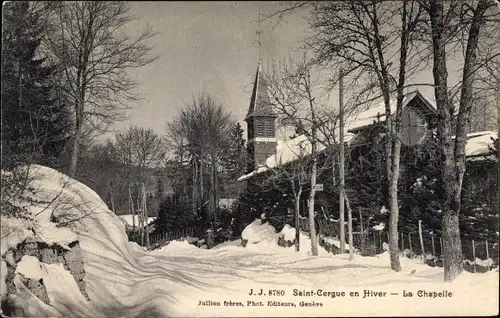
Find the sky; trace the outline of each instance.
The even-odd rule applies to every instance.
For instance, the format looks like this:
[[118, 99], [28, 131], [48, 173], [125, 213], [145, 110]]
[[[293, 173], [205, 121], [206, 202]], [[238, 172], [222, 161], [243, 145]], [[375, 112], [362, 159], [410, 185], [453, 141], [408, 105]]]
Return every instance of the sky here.
[[[167, 123], [175, 117], [178, 111], [190, 101], [193, 96], [205, 90], [223, 104], [232, 114], [233, 119], [239, 122], [246, 131], [246, 125], [243, 120], [248, 109], [253, 81], [259, 60], [258, 38], [257, 33], [259, 8], [263, 17], [284, 7], [283, 2], [257, 2], [235, 1], [213, 2], [204, 1], [196, 2], [130, 2], [131, 12], [137, 19], [126, 26], [125, 33], [133, 36], [150, 24], [158, 34], [147, 42], [152, 48], [152, 55], [159, 56], [157, 60], [143, 68], [130, 70], [130, 75], [139, 82], [136, 92], [143, 98], [128, 113], [128, 119], [110, 127], [111, 132], [104, 136], [109, 137], [131, 125], [150, 128], [163, 135], [166, 131]], [[310, 30], [305, 17], [307, 12], [299, 12], [286, 18], [278, 24], [273, 20], [262, 23], [261, 47], [260, 54], [264, 68], [272, 62], [282, 60], [291, 55], [300, 53], [303, 40]], [[409, 81], [415, 83], [432, 83], [432, 72], [430, 68], [413, 76]], [[448, 65], [449, 69], [449, 82], [452, 87], [460, 72], [460, 66], [450, 58]], [[429, 100], [434, 101], [433, 90], [429, 85], [417, 87]], [[339, 100], [335, 90], [330, 97], [333, 105]]]
[[[153, 47], [152, 53], [160, 58], [143, 68], [131, 70], [130, 74], [140, 82], [137, 91], [142, 98], [128, 114], [128, 119], [111, 127], [115, 131], [126, 129], [130, 125], [137, 125], [150, 128], [161, 134], [165, 133], [166, 125], [189, 100], [194, 95], [204, 90], [216, 97], [233, 115], [233, 119], [240, 122], [246, 128], [243, 120], [249, 105], [253, 78], [257, 68], [259, 55], [257, 34], [259, 7], [263, 16], [281, 6], [282, 4], [271, 2], [158, 2], [131, 2], [131, 13], [138, 18], [128, 26], [126, 31], [132, 35], [149, 24], [159, 33], [147, 43]], [[297, 51], [308, 27], [307, 21], [298, 16], [288, 18], [278, 25], [271, 22], [262, 22], [261, 53], [263, 64], [288, 56], [289, 52]]]

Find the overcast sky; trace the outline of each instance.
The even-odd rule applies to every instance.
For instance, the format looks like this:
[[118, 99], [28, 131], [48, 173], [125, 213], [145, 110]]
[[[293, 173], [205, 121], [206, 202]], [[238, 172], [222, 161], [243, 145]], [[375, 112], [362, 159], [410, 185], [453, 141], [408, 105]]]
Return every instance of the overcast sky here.
[[[129, 119], [112, 127], [112, 129], [121, 130], [132, 124], [153, 128], [159, 133], [165, 133], [166, 124], [193, 95], [203, 90], [213, 95], [233, 113], [234, 119], [242, 123], [249, 104], [252, 83], [258, 62], [257, 21], [259, 6], [263, 14], [279, 7], [279, 3], [265, 2], [158, 2], [131, 2], [131, 13], [137, 16], [137, 20], [130, 24], [128, 31], [132, 33], [150, 23], [159, 34], [149, 42], [154, 47], [153, 54], [160, 55], [160, 59], [149, 65], [131, 72], [141, 83], [137, 90], [144, 99], [129, 113]], [[298, 49], [307, 28], [307, 22], [299, 17], [292, 17], [275, 27], [269, 23], [263, 25], [261, 56], [264, 64], [269, 60], [278, 59]]]
[[[195, 94], [204, 90], [216, 97], [246, 129], [246, 125], [243, 121], [249, 105], [253, 78], [258, 64], [258, 44], [256, 32], [259, 7], [263, 16], [283, 7], [283, 3], [273, 2], [131, 2], [131, 12], [138, 19], [128, 25], [126, 31], [132, 35], [149, 24], [159, 33], [148, 42], [153, 48], [152, 54], [160, 56], [158, 60], [145, 67], [130, 72], [140, 83], [137, 91], [144, 98], [129, 113], [129, 119], [114, 125], [110, 128], [115, 131], [126, 129], [130, 125], [136, 125], [152, 128], [160, 134], [166, 133], [166, 125], [191, 98]], [[300, 52], [300, 46], [309, 29], [307, 21], [298, 15], [292, 15], [277, 25], [273, 21], [262, 24], [261, 54], [264, 67], [271, 61], [283, 59], [291, 54]], [[432, 83], [432, 73], [430, 69], [409, 79], [415, 83]], [[432, 87], [418, 87], [428, 99], [434, 100]], [[449, 61], [449, 72], [451, 83], [456, 74], [453, 69], [453, 62]], [[338, 100], [334, 95], [332, 101]]]

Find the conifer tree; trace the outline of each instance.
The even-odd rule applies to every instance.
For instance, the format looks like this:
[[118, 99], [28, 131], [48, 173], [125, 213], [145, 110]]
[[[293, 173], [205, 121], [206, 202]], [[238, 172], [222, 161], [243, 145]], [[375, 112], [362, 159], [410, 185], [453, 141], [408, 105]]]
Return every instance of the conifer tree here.
[[31, 10], [30, 2], [8, 2], [4, 7], [4, 23], [2, 35], [2, 92], [2, 156], [4, 160], [4, 165], [14, 165], [28, 161], [33, 161], [44, 164], [49, 164], [54, 157], [59, 157], [68, 138], [71, 125], [68, 113], [63, 99], [56, 92], [55, 65], [47, 65], [45, 58], [38, 56], [38, 48], [42, 40], [45, 26], [40, 11]]

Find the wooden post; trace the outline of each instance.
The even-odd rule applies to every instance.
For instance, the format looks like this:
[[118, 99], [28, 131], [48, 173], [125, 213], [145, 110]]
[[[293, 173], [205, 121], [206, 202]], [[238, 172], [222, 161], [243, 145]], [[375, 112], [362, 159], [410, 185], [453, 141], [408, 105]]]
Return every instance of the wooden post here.
[[425, 253], [423, 240], [422, 227], [422, 222], [420, 219], [418, 223], [419, 225], [419, 235], [421, 248], [422, 260], [425, 264]]
[[489, 254], [488, 245], [488, 241], [486, 240], [485, 239], [486, 253], [488, 265], [488, 271], [492, 270], [491, 269], [490, 263], [489, 260]]
[[474, 269], [474, 273], [476, 273], [476, 262], [475, 247], [474, 240], [472, 240], [472, 247], [473, 255]]
[[402, 255], [404, 258], [404, 234], [402, 233], [400, 234], [401, 238], [401, 249]]
[[[409, 235], [409, 241], [410, 255], [414, 254], [413, 253], [412, 248], [411, 233], [407, 234]], [[410, 257], [411, 259], [411, 256]]]
[[433, 256], [434, 266], [436, 266], [436, 256], [435, 247], [434, 238], [434, 234], [431, 234], [432, 246], [433, 252]]

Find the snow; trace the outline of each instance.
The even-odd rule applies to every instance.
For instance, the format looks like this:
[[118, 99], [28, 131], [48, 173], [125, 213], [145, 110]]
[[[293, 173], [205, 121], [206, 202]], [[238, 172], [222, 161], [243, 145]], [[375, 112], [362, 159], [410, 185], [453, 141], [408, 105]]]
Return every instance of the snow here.
[[242, 231], [241, 237], [243, 240], [247, 240], [249, 244], [253, 244], [262, 243], [272, 245], [277, 242], [277, 234], [274, 227], [267, 222], [263, 224], [261, 219], [256, 219]]
[[[490, 267], [494, 265], [494, 261], [490, 258], [489, 258], [486, 260], [481, 260], [480, 258], [476, 258], [475, 264], [478, 266], [486, 267]], [[474, 265], [474, 261], [470, 260], [466, 260], [463, 262], [466, 262], [471, 265]]]
[[[59, 187], [60, 199], [77, 199], [85, 209], [70, 210], [75, 218], [79, 212], [81, 217], [69, 227], [79, 240], [83, 255], [86, 274], [87, 292], [92, 300], [88, 302], [82, 297], [72, 276], [61, 264], [41, 264], [30, 256], [23, 257], [17, 271], [26, 275], [43, 279], [51, 302], [50, 306], [44, 304], [25, 289], [16, 275], [15, 283], [18, 287], [17, 300], [25, 305], [26, 316], [89, 317], [172, 317], [303, 316], [436, 315], [494, 315], [498, 310], [499, 272], [476, 273], [464, 273], [451, 283], [443, 283], [443, 268], [424, 266], [420, 260], [401, 258], [402, 272], [395, 272], [390, 269], [388, 252], [371, 258], [356, 255], [353, 261], [348, 260], [348, 254], [332, 255], [321, 249], [318, 256], [311, 256], [304, 247], [311, 242], [301, 237], [301, 252], [296, 253], [294, 247], [284, 248], [277, 245], [278, 234], [272, 226], [259, 220], [253, 221], [242, 234], [250, 242], [243, 248], [240, 240], [225, 243], [212, 249], [197, 249], [184, 242], [173, 242], [161, 250], [147, 252], [128, 242], [123, 223], [95, 193], [82, 184], [72, 180], [71, 184], [63, 188], [59, 181], [60, 173], [48, 168], [39, 168], [45, 177], [45, 187], [52, 189]], [[293, 296], [293, 290], [345, 292], [345, 296], [327, 297], [313, 296], [309, 297]], [[453, 293], [452, 297], [436, 299], [417, 297], [417, 290], [436, 292], [446, 290]], [[286, 296], [248, 296], [251, 289], [257, 291], [283, 290]], [[394, 296], [363, 298], [364, 290], [399, 294]], [[268, 307], [268, 301], [293, 302], [297, 307]], [[222, 306], [199, 306], [200, 301], [219, 301]], [[322, 303], [322, 307], [301, 307], [301, 301]], [[225, 306], [224, 301], [242, 302], [245, 307]], [[251, 306], [246, 301], [263, 302], [264, 306]], [[412, 292], [414, 297], [402, 297], [403, 290]], [[62, 211], [54, 211], [59, 218], [66, 219]], [[361, 297], [351, 297], [349, 292], [359, 292]], [[54, 227], [46, 224], [48, 231], [59, 231]]]
[[382, 231], [385, 227], [385, 223], [383, 222], [379, 223], [379, 224], [372, 227], [374, 230], [378, 231]]
[[[373, 124], [377, 122], [385, 122], [385, 104], [382, 100], [380, 103], [361, 112], [346, 120], [346, 131], [355, 131], [359, 129]], [[426, 105], [434, 110], [437, 108], [424, 96], [417, 91], [413, 91], [404, 97], [403, 102], [403, 108], [415, 97], [418, 95], [422, 98]], [[396, 99], [394, 98], [390, 100], [390, 104], [391, 114], [394, 114], [396, 111]]]
[[381, 214], [386, 214], [388, 211], [388, 209], [384, 206], [383, 205], [380, 211]]
[[466, 149], [465, 149], [467, 157], [476, 156], [480, 156], [487, 155], [491, 154], [491, 149], [489, 148], [493, 146], [493, 139], [498, 139], [498, 133], [493, 131], [486, 131], [482, 132], [479, 132], [468, 134], [467, 137]]
[[[124, 223], [128, 226], [133, 226], [134, 216], [135, 218], [135, 226], [138, 226], [139, 224], [139, 220], [138, 215], [126, 214], [124, 215], [118, 215], [119, 218], [122, 219]], [[148, 217], [148, 224], [149, 224], [155, 220], [157, 218], [153, 217]]]
[[[289, 225], [290, 224], [285, 224], [285, 225], [281, 231], [280, 232], [280, 236], [286, 241], [294, 241], [295, 239], [296, 232], [295, 228]], [[300, 241], [300, 238], [299, 239]]]

